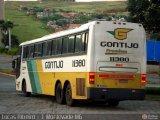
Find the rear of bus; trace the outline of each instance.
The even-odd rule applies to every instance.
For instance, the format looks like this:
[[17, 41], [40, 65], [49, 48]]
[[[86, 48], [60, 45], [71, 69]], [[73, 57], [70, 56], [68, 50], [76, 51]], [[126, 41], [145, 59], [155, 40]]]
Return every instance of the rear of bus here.
[[145, 32], [143, 27], [141, 24], [117, 22], [110, 21], [98, 21], [93, 25], [92, 30], [92, 39], [90, 42], [91, 46], [90, 47], [91, 53], [90, 58], [91, 56], [91, 61], [89, 77], [90, 86], [88, 90], [88, 98], [95, 100], [104, 100], [116, 106], [118, 102], [122, 100], [143, 100], [145, 97], [145, 89], [144, 91], [146, 80], [146, 57]]

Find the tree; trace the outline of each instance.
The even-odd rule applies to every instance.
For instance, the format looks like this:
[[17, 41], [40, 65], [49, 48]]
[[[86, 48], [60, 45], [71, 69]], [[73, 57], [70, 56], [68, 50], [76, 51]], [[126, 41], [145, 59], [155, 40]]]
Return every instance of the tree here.
[[156, 33], [160, 31], [160, 16], [159, 18], [160, 14], [160, 0], [128, 0], [128, 10], [130, 13], [129, 20], [132, 22], [140, 23], [143, 24], [143, 25], [148, 32], [151, 32]]
[[[0, 22], [0, 27], [3, 38], [4, 42], [5, 41], [8, 41], [8, 44], [7, 44], [9, 47], [10, 49], [11, 47], [11, 30], [13, 27], [13, 23], [9, 21], [6, 22], [2, 20]], [[7, 36], [8, 36], [8, 37], [7, 38]], [[7, 42], [6, 42], [6, 43], [7, 43]], [[6, 44], [5, 44], [5, 45], [6, 45]]]

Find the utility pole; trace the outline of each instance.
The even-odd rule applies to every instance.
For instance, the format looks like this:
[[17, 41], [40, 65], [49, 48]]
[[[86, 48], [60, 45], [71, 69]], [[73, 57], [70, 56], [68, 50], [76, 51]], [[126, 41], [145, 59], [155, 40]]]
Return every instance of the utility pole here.
[[10, 50], [12, 46], [11, 45], [11, 28], [8, 28], [9, 40], [9, 50]]

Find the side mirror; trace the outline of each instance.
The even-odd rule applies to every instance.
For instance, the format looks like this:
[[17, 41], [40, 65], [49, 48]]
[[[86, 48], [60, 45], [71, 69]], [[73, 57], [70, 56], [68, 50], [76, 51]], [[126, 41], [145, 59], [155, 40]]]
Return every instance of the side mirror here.
[[16, 69], [16, 60], [15, 58], [12, 62], [12, 68], [15, 69]]

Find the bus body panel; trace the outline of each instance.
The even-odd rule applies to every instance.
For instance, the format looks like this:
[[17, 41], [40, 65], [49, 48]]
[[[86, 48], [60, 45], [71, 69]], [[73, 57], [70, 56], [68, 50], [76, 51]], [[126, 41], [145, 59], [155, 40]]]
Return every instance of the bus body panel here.
[[[66, 81], [70, 82], [72, 90], [72, 99], [90, 99], [94, 100], [96, 99], [100, 100], [101, 99], [105, 100], [110, 99], [127, 100], [131, 99], [132, 100], [137, 99], [141, 100], [144, 99], [145, 93], [144, 89], [145, 85], [141, 83], [142, 74], [146, 74], [146, 64], [145, 41], [145, 32], [142, 26], [138, 24], [128, 23], [121, 23], [121, 25], [112, 21], [95, 21], [85, 25], [83, 25], [84, 29], [78, 29], [78, 28], [73, 32], [69, 33], [69, 31], [62, 33], [63, 37], [73, 33], [76, 34], [76, 31], [80, 32], [88, 29], [89, 36], [88, 37], [88, 44], [86, 53], [73, 55], [69, 54], [64, 55], [35, 58], [30, 59], [27, 58], [22, 60], [21, 68], [21, 72], [20, 76], [16, 80], [16, 90], [22, 91], [22, 81], [26, 79], [27, 88], [28, 92], [55, 96], [55, 86], [57, 81], [61, 82], [63, 88]], [[52, 38], [56, 39], [56, 36], [48, 35], [50, 36], [43, 37], [39, 39], [27, 42], [21, 44], [22, 47], [32, 44], [36, 43], [36, 41], [42, 42]], [[90, 73], [93, 71], [95, 80], [94, 83], [90, 83]], [[60, 32], [56, 35], [60, 37]], [[23, 57], [23, 50], [22, 55]]]
[[94, 86], [89, 86], [88, 91], [89, 97], [87, 98], [94, 99], [116, 99], [120, 100], [133, 99], [137, 99], [141, 100], [144, 99], [145, 95], [144, 84], [141, 83], [141, 79], [142, 74], [146, 74], [146, 57], [145, 46], [146, 48], [145, 41], [145, 32], [143, 26], [139, 24], [131, 23], [124, 23], [126, 24], [120, 23], [122, 24], [111, 22], [103, 22], [103, 21], [95, 23], [93, 30], [95, 34], [94, 33], [94, 38], [92, 40], [92, 45], [96, 48], [91, 50], [94, 54], [92, 57], [94, 56], [93, 61], [95, 62], [91, 65], [95, 67], [90, 70], [95, 73], [95, 79]]

